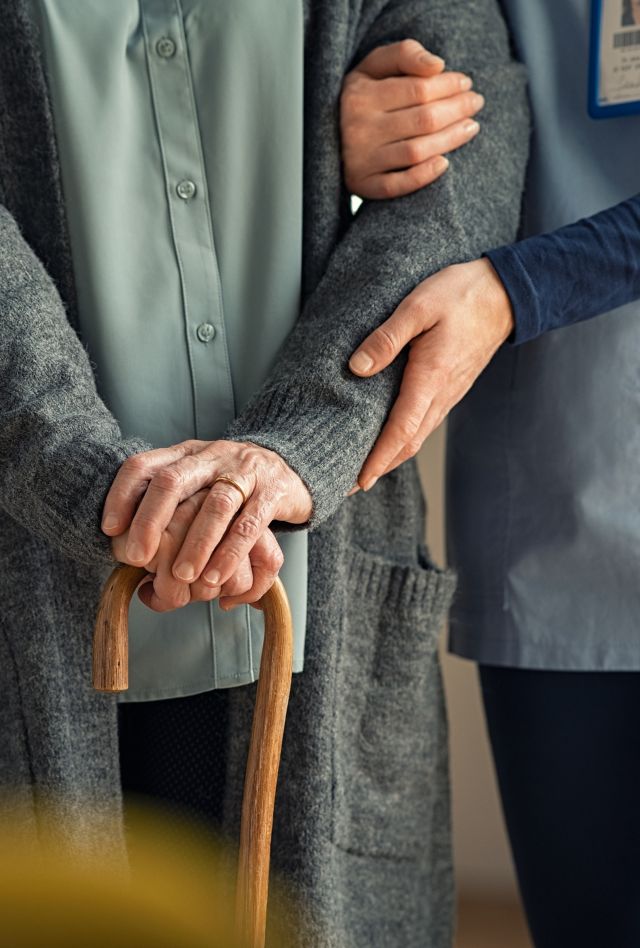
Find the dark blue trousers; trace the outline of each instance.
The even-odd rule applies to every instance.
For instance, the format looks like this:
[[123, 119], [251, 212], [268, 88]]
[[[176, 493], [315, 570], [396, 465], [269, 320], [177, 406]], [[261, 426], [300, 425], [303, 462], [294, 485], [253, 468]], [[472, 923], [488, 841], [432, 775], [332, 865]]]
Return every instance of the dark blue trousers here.
[[640, 948], [640, 672], [553, 672], [481, 666], [480, 675], [487, 722], [507, 826], [524, 904], [536, 948]]
[[118, 718], [121, 776], [125, 801], [149, 802], [162, 806], [167, 820], [196, 820], [215, 831], [219, 830], [223, 815], [227, 749], [228, 695], [227, 690], [213, 690], [193, 696], [145, 702], [123, 703], [118, 706]]

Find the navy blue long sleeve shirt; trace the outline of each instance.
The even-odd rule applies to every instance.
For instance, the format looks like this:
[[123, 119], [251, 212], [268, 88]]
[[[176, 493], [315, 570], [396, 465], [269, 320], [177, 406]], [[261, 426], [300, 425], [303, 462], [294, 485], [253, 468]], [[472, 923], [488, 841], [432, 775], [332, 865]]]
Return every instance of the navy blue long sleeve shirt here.
[[515, 321], [515, 330], [510, 342], [516, 345], [533, 339], [546, 332], [598, 316], [640, 297], [640, 194], [611, 208], [550, 233], [530, 237], [516, 243], [491, 250], [486, 254], [503, 282], [512, 304]]

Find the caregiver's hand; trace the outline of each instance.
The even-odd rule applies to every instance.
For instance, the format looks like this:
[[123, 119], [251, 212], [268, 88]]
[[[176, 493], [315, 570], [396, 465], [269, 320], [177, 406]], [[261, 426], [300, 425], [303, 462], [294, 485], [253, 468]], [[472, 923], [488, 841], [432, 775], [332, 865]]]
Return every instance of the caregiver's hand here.
[[472, 91], [472, 80], [460, 72], [445, 72], [444, 60], [431, 54], [417, 41], [409, 39], [375, 49], [345, 78], [341, 99], [341, 134], [345, 182], [351, 193], [364, 198], [394, 198], [419, 189], [433, 182], [447, 170], [448, 162], [444, 155], [467, 143], [477, 134], [480, 125], [471, 119], [484, 105], [484, 98]]
[[[176, 579], [172, 572], [173, 563], [192, 524], [208, 494], [208, 489], [203, 489], [179, 504], [171, 521], [162, 535], [157, 553], [145, 566], [152, 575], [139, 587], [138, 594], [142, 602], [154, 611], [166, 612], [196, 601], [210, 601], [219, 597], [221, 607], [226, 610], [242, 603], [255, 603], [271, 588], [284, 561], [282, 552], [274, 535], [268, 530], [260, 537], [247, 557], [240, 561], [235, 572], [223, 586], [209, 586], [199, 579], [190, 584]], [[121, 562], [126, 561], [126, 548], [129, 537], [129, 530], [112, 539], [112, 547], [115, 558]]]
[[[219, 440], [210, 442], [191, 440], [174, 446], [133, 455], [124, 462], [117, 474], [105, 501], [102, 524], [103, 531], [111, 537], [120, 536], [129, 529], [122, 562], [143, 566], [149, 563], [158, 551], [163, 533], [171, 522], [179, 504], [206, 487], [207, 493], [173, 561], [171, 572], [175, 579], [191, 584], [201, 576], [204, 583], [213, 588], [225, 585], [275, 519], [302, 525], [311, 517], [312, 501], [305, 484], [277, 453], [253, 444]], [[220, 477], [232, 479], [238, 487], [225, 480], [215, 481]], [[241, 490], [247, 499], [244, 504]]]
[[499, 277], [487, 258], [451, 266], [425, 280], [401, 303], [392, 315], [361, 344], [351, 357], [349, 367], [354, 374], [365, 377], [374, 375], [390, 364], [408, 343], [410, 350], [399, 394], [383, 429], [358, 478], [358, 486], [365, 490], [370, 489], [377, 479], [416, 454], [425, 440], [470, 388], [500, 346], [512, 333], [514, 322], [510, 300]]

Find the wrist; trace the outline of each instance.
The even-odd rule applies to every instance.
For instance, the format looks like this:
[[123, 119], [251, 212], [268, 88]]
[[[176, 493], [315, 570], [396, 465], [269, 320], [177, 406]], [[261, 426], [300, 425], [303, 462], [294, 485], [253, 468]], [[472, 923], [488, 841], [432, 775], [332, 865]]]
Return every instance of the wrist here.
[[501, 279], [489, 258], [483, 257], [469, 265], [476, 268], [478, 279], [477, 285], [483, 304], [491, 315], [493, 328], [499, 345], [505, 342], [513, 334], [515, 327], [515, 318], [510, 298]]
[[244, 442], [264, 454], [271, 462], [274, 480], [281, 488], [281, 499], [275, 513], [276, 519], [297, 525], [305, 524], [311, 517], [313, 509], [313, 503], [311, 493], [300, 476], [289, 464], [286, 458], [276, 451], [265, 447], [253, 442]]

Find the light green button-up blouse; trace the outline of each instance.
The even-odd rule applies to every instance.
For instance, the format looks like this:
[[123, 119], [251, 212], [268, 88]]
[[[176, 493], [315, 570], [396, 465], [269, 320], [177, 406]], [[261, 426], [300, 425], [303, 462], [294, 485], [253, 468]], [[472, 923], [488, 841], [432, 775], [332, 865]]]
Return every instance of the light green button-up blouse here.
[[[302, 202], [303, 25], [301, 0], [34, 0], [40, 24], [58, 141], [83, 337], [94, 362], [99, 390], [127, 435], [140, 435], [159, 447], [192, 438], [217, 439], [259, 386], [298, 314], [301, 272]], [[246, 683], [257, 677], [263, 632], [262, 613], [245, 606], [224, 614], [216, 604], [196, 603], [166, 615], [150, 611], [134, 597], [130, 614], [130, 689], [123, 700], [147, 700], [179, 696]], [[282, 575], [292, 603], [295, 635], [294, 670], [302, 669], [306, 610], [307, 537], [303, 532], [279, 537], [286, 558]]]

